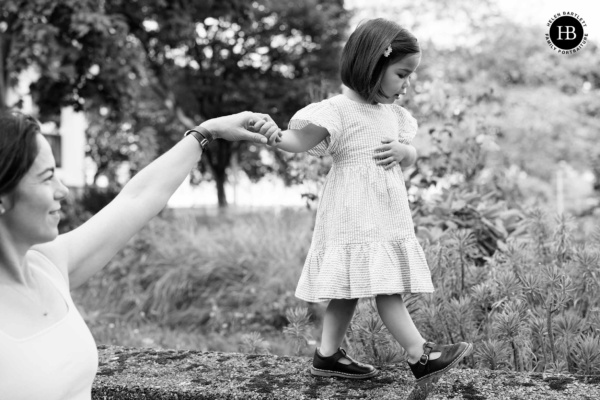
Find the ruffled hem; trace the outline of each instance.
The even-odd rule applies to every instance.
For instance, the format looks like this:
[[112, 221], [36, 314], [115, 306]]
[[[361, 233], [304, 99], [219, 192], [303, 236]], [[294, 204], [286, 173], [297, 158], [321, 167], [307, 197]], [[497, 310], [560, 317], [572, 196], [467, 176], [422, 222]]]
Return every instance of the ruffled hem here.
[[304, 266], [296, 291], [296, 297], [309, 302], [320, 302], [332, 299], [348, 299], [372, 297], [377, 295], [407, 293], [432, 293], [434, 289], [429, 268], [423, 251], [416, 237], [410, 237], [401, 240], [384, 242], [370, 242], [343, 244], [331, 244], [311, 247]]

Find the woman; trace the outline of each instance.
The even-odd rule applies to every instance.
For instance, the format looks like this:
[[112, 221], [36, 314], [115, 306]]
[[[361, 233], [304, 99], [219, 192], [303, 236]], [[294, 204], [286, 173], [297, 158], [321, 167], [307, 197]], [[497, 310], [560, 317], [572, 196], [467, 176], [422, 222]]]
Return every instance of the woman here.
[[[69, 233], [58, 235], [60, 203], [68, 194], [68, 190], [55, 175], [55, 162], [49, 144], [40, 133], [36, 120], [20, 114], [6, 112], [0, 115], [0, 399], [24, 399], [89, 400], [98, 360], [94, 339], [72, 302], [69, 289], [80, 285], [102, 268], [127, 242], [138, 231], [167, 204], [168, 200], [199, 160], [206, 145], [214, 138], [236, 141], [243, 140], [265, 143], [278, 129], [268, 116], [247, 112], [209, 120], [189, 131], [179, 143], [132, 178], [113, 201], [83, 225]], [[244, 128], [254, 125], [254, 133]]]

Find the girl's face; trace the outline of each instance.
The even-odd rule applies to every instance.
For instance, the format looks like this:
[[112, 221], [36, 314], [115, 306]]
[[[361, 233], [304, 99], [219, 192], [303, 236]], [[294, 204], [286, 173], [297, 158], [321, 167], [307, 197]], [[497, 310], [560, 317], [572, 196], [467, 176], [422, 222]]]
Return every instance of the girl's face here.
[[39, 152], [32, 166], [13, 191], [9, 194], [0, 196], [2, 203], [6, 211], [0, 218], [0, 222], [7, 228], [13, 238], [18, 242], [29, 246], [54, 240], [58, 234], [58, 225], [60, 218], [60, 201], [67, 196], [68, 190], [55, 175], [55, 161], [49, 143], [42, 135], [38, 134], [36, 139]]
[[386, 95], [377, 97], [376, 101], [383, 104], [391, 104], [401, 96], [406, 94], [407, 90], [410, 86], [410, 81], [411, 75], [417, 68], [421, 60], [421, 53], [416, 53], [407, 56], [392, 64], [390, 64], [384, 72], [381, 84], [381, 90]]

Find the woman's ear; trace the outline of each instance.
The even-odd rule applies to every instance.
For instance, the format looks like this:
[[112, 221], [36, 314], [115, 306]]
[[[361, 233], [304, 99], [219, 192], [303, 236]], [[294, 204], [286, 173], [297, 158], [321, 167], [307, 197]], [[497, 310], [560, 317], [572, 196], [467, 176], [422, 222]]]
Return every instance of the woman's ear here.
[[6, 213], [11, 207], [11, 200], [9, 195], [5, 194], [4, 195], [0, 195], [0, 215], [2, 215]]

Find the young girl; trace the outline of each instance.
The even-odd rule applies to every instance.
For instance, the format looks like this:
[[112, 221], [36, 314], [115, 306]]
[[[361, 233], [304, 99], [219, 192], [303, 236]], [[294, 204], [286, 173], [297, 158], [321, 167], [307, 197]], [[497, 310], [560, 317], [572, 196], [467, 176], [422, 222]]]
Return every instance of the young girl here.
[[296, 297], [311, 302], [330, 301], [324, 317], [321, 345], [315, 352], [311, 373], [318, 376], [363, 379], [375, 376], [379, 372], [373, 367], [351, 359], [340, 346], [353, 316], [358, 298], [375, 297], [379, 315], [391, 334], [407, 352], [410, 367], [418, 383], [437, 381], [440, 375], [454, 366], [472, 350], [472, 343], [438, 345], [425, 340], [415, 326], [404, 304], [401, 293], [430, 293], [434, 290], [424, 253], [415, 235], [402, 170], [416, 160], [416, 151], [410, 144], [417, 131], [417, 121], [403, 108], [393, 103], [410, 88], [410, 77], [420, 63], [421, 55], [418, 41], [410, 32], [393, 22], [382, 19], [374, 19], [361, 24], [350, 37], [343, 50], [341, 61], [341, 78], [345, 86], [343, 94], [309, 105], [295, 114], [289, 124], [289, 130], [270, 136], [270, 143], [288, 152], [308, 152], [317, 155], [331, 154], [333, 163], [324, 187], [317, 214], [313, 239], [296, 292]]

